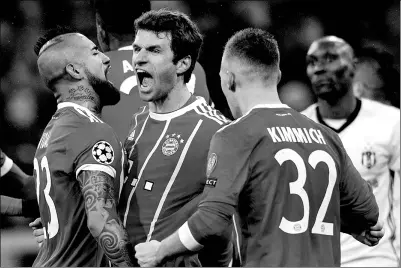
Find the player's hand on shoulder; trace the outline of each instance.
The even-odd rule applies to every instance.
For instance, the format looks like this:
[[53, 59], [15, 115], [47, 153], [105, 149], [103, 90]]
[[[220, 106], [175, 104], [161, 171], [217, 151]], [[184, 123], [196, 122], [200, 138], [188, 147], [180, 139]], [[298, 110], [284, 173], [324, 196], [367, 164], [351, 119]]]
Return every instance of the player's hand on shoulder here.
[[44, 232], [41, 220], [41, 218], [38, 218], [33, 221], [34, 222], [29, 223], [29, 227], [31, 227], [33, 231], [33, 235], [35, 238], [35, 239], [37, 243], [40, 248], [44, 240]]
[[370, 246], [374, 246], [378, 244], [380, 240], [384, 235], [385, 231], [383, 227], [383, 222], [379, 220], [377, 223], [368, 230], [363, 231], [361, 234], [352, 234], [355, 239], [364, 244]]
[[155, 240], [151, 240], [150, 242], [141, 243], [136, 245], [135, 248], [136, 253], [135, 256], [138, 260], [138, 264], [142, 267], [154, 267], [159, 265], [159, 264], [156, 258], [157, 252], [160, 246], [161, 242]]

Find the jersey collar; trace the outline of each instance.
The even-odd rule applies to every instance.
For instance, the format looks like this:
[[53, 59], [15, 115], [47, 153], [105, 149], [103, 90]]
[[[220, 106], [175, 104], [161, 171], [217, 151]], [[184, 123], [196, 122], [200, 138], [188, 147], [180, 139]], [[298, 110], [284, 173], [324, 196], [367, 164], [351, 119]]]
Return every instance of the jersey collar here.
[[327, 124], [323, 119], [321, 115], [319, 110], [319, 106], [317, 105], [315, 109], [316, 109], [316, 116], [319, 123], [324, 125], [327, 127], [328, 127], [337, 133], [339, 133], [347, 127], [355, 120], [361, 109], [361, 100], [357, 98], [357, 101], [356, 106], [354, 110], [346, 120], [346, 122], [338, 129], [336, 129]]
[[90, 114], [94, 114], [94, 113], [85, 107], [81, 105], [75, 103], [69, 102], [62, 102], [57, 105], [57, 109], [59, 110], [63, 108], [69, 107], [78, 108], [86, 111], [90, 113]]
[[259, 108], [291, 108], [288, 105], [284, 104], [260, 104], [256, 105], [249, 110], [251, 110]]
[[194, 98], [196, 99], [189, 104], [175, 111], [168, 113], [156, 113], [149, 111], [149, 116], [153, 119], [160, 121], [166, 121], [180, 116], [195, 108], [197, 106], [203, 103], [206, 104], [206, 102], [203, 97], [197, 96], [196, 97], [192, 96], [191, 95], [190, 101], [193, 97]]

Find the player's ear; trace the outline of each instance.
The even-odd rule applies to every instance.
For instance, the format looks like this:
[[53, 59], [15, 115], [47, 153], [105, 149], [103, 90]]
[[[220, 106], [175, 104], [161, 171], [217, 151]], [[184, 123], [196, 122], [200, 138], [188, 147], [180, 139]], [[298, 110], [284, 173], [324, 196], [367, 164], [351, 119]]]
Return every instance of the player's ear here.
[[350, 73], [351, 77], [354, 77], [356, 69], [356, 68], [358, 61], [356, 58], [353, 58], [350, 63]]
[[277, 79], [277, 84], [279, 84], [281, 80], [282, 74], [280, 69], [278, 70]]
[[71, 63], [70, 63], [66, 65], [65, 69], [67, 73], [68, 74], [73, 78], [79, 80], [81, 80], [83, 77], [83, 71], [77, 66]]
[[187, 56], [179, 60], [176, 65], [177, 69], [177, 74], [180, 75], [184, 73], [190, 68], [192, 60], [191, 61], [191, 56]]
[[236, 86], [235, 77], [234, 73], [228, 71], [227, 73], [228, 77], [227, 83], [229, 84], [227, 86], [230, 91], [235, 92], [236, 90]]

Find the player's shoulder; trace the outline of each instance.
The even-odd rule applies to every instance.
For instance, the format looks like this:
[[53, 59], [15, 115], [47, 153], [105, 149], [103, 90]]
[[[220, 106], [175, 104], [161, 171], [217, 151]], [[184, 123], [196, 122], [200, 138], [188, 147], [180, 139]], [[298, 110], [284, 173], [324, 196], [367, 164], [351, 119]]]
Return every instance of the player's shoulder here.
[[[254, 137], [258, 136], [257, 132], [259, 132], [263, 126], [259, 121], [264, 120], [265, 116], [260, 114], [261, 110], [253, 108], [242, 116], [238, 118], [226, 125], [219, 129], [216, 134], [221, 137], [238, 137], [238, 139], [249, 137], [249, 136]], [[264, 111], [271, 112], [267, 109], [264, 109]]]
[[200, 118], [208, 124], [218, 129], [230, 123], [232, 121], [231, 120], [225, 117], [220, 111], [209, 105], [203, 97], [197, 96], [193, 96], [196, 98], [192, 104], [189, 105], [193, 106], [194, 115]]
[[56, 123], [61, 131], [63, 131], [67, 128], [71, 128], [73, 132], [78, 134], [83, 138], [87, 136], [93, 136], [98, 133], [102, 134], [107, 133], [114, 135], [114, 131], [108, 124], [104, 122], [96, 115], [88, 109], [84, 107], [74, 103], [64, 103], [58, 106], [58, 110], [52, 118], [58, 121]]
[[312, 104], [306, 108], [302, 111], [300, 111], [300, 113], [310, 118], [313, 118], [316, 114], [316, 108], [318, 105], [319, 104], [316, 103]]
[[387, 118], [387, 120], [392, 119], [397, 119], [397, 117], [399, 122], [400, 114], [400, 109], [380, 102], [364, 98], [361, 98], [361, 112], [362, 116], [371, 117], [376, 117], [380, 119], [385, 118]]

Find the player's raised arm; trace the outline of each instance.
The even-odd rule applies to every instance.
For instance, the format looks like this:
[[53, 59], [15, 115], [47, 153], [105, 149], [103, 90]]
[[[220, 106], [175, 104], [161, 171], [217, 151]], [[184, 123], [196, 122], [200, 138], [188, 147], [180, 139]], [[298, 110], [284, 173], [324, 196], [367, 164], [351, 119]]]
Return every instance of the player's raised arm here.
[[113, 181], [114, 179], [108, 174], [102, 171], [90, 170], [84, 170], [79, 173], [77, 180], [79, 181], [85, 202], [85, 208], [88, 220], [88, 227], [91, 233], [100, 244], [106, 255], [114, 265], [121, 266], [132, 266], [132, 262], [129, 256], [133, 256], [133, 250], [132, 246], [129, 242], [127, 234], [117, 213], [116, 208], [115, 192]]

